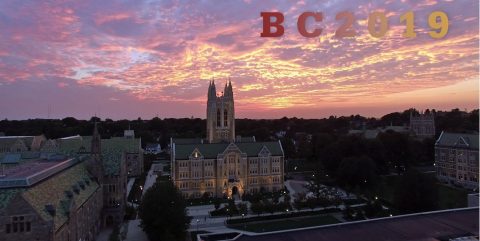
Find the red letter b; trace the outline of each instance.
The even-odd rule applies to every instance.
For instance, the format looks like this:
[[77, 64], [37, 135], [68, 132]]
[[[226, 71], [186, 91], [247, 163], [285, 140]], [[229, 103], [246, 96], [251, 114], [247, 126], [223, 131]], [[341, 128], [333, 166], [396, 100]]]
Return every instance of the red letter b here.
[[[278, 12], [261, 12], [261, 16], [263, 17], [263, 32], [261, 33], [261, 37], [281, 37], [284, 33], [284, 28], [282, 24], [284, 20], [284, 16], [282, 13]], [[276, 31], [275, 32], [271, 32], [271, 27], [274, 27]], [[271, 23], [271, 17], [275, 17], [275, 21]]]

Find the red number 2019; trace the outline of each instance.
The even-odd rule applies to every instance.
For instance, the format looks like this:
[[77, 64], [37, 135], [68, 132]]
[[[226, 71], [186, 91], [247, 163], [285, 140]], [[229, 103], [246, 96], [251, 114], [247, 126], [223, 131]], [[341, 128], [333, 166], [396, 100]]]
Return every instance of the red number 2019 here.
[[[283, 26], [284, 16], [281, 12], [262, 12], [261, 16], [263, 19], [263, 32], [261, 33], [261, 37], [281, 37], [285, 31]], [[448, 33], [449, 22], [447, 14], [441, 11], [435, 11], [430, 14], [428, 18], [428, 24], [431, 29], [428, 34], [433, 38], [437, 39], [442, 38]], [[367, 20], [368, 24], [368, 32], [372, 37], [379, 38], [385, 36], [389, 28], [389, 20], [384, 12], [371, 12]], [[353, 26], [355, 22], [355, 17], [352, 12], [344, 11], [339, 13], [335, 16], [335, 20], [342, 23], [335, 32], [335, 38], [356, 37], [356, 32]], [[299, 17], [297, 21], [297, 28], [299, 33], [303, 36], [308, 38], [319, 37], [322, 33], [322, 29], [317, 27], [312, 30], [308, 30], [306, 26], [306, 22], [308, 18], [313, 18], [315, 22], [323, 22], [323, 12], [304, 12]], [[400, 16], [400, 23], [405, 23], [405, 30], [402, 37], [408, 38], [412, 38], [416, 37], [415, 26], [414, 22], [415, 18], [414, 12], [410, 11]]]

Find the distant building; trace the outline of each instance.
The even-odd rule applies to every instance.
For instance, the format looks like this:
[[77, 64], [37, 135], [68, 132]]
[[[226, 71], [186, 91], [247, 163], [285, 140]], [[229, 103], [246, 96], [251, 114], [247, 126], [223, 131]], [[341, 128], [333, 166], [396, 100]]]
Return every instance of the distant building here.
[[411, 129], [413, 135], [419, 138], [434, 138], [435, 136], [435, 127], [434, 114], [431, 112], [419, 113], [421, 114], [416, 115], [411, 112], [410, 115], [410, 131]]
[[280, 142], [256, 142], [255, 138], [244, 138], [235, 136], [235, 121], [233, 91], [231, 83], [225, 85], [223, 95], [217, 96], [214, 82], [211, 82], [208, 90], [207, 113], [207, 139], [171, 139], [171, 177], [175, 184], [182, 192], [184, 196], [190, 198], [200, 197], [206, 193], [216, 197], [241, 195], [248, 193], [254, 193], [262, 190], [269, 191], [276, 191], [284, 188], [284, 154]]
[[435, 144], [435, 159], [436, 175], [439, 180], [453, 184], [462, 186], [466, 188], [478, 189], [479, 173], [479, 134], [466, 134], [442, 132]]
[[159, 143], [147, 143], [145, 147], [145, 153], [150, 154], [159, 154], [161, 151], [161, 147]]
[[38, 136], [0, 136], [0, 153], [13, 152], [38, 151], [43, 144], [46, 140], [45, 136], [44, 135], [40, 135]]
[[371, 129], [353, 130], [349, 130], [348, 134], [351, 135], [356, 135], [364, 137], [366, 139], [376, 139], [377, 137], [380, 133], [384, 133], [388, 131], [391, 131], [404, 134], [407, 135], [410, 133], [408, 126], [395, 126], [392, 125], [381, 128]]
[[[430, 138], [435, 138], [435, 128], [434, 113], [430, 112], [421, 113], [417, 115], [410, 111], [410, 119], [409, 124], [405, 123], [402, 125], [392, 125], [392, 122], [389, 126], [367, 129], [364, 121], [362, 125], [362, 129], [353, 129], [349, 130], [348, 134], [362, 136], [367, 139], [375, 139], [380, 134], [388, 131], [392, 131], [415, 137], [419, 139]], [[359, 126], [357, 123], [355, 126]]]

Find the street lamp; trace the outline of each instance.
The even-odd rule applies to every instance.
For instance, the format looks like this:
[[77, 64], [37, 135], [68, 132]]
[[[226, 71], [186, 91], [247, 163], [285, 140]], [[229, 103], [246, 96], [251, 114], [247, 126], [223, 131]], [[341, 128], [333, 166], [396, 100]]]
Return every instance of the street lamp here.
[[198, 229], [199, 219], [196, 219], [197, 227], [197, 231], [198, 233]]

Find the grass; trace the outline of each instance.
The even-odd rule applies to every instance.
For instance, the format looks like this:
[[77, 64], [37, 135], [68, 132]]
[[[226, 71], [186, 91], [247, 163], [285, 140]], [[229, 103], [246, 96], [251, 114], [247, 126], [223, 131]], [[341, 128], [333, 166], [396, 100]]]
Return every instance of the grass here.
[[340, 223], [340, 221], [330, 215], [322, 215], [318, 216], [300, 217], [295, 218], [291, 218], [279, 220], [266, 221], [256, 222], [250, 222], [241, 224], [229, 225], [230, 228], [233, 228], [253, 232], [266, 232], [298, 228], [315, 226], [331, 224]]
[[470, 193], [466, 190], [458, 188], [447, 186], [443, 184], [437, 184], [438, 188], [439, 200], [439, 209], [447, 209], [456, 208], [467, 207], [467, 198], [467, 194]]
[[[467, 195], [469, 191], [461, 188], [457, 188], [445, 185], [441, 183], [437, 183], [439, 204], [438, 208], [439, 210], [466, 207], [467, 205]], [[392, 204], [394, 199], [394, 190], [397, 180], [401, 177], [397, 176], [388, 176], [386, 177], [382, 177], [379, 186], [377, 190], [379, 196], [388, 203]], [[429, 173], [424, 175], [433, 175]]]

